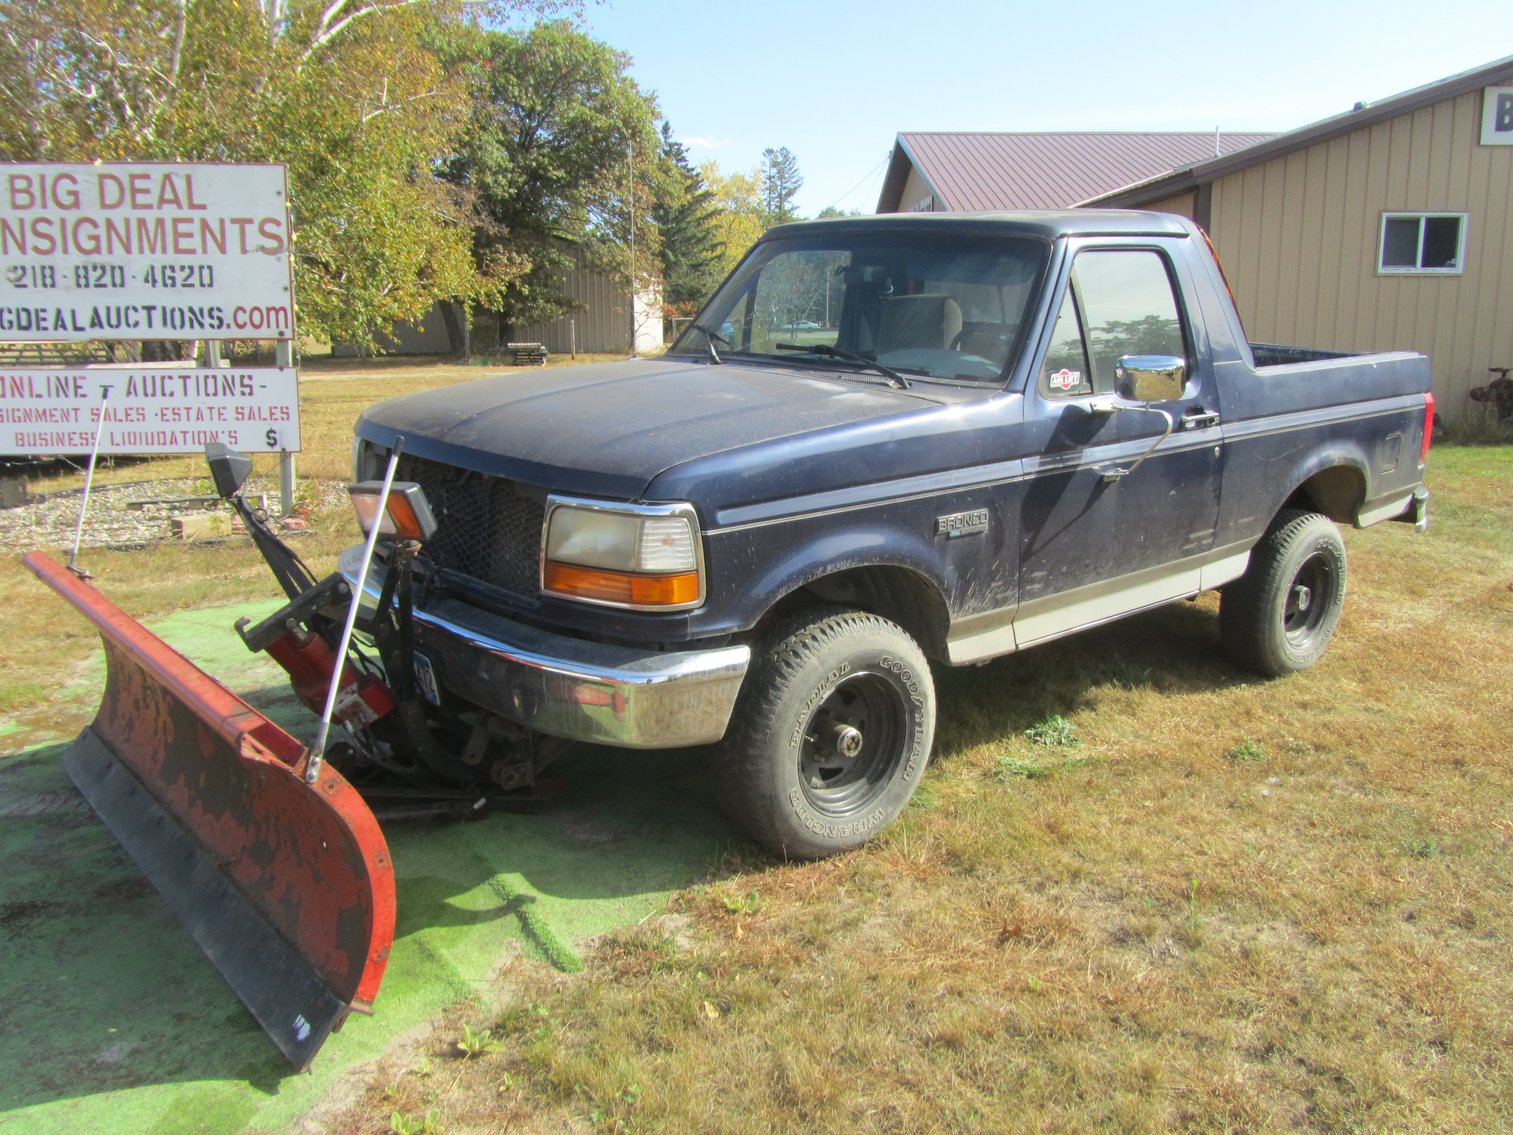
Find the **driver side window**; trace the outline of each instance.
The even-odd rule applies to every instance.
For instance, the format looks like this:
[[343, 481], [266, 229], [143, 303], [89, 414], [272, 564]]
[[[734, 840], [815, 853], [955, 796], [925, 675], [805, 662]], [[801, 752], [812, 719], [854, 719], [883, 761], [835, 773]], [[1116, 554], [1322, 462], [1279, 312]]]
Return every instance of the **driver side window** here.
[[1107, 250], [1086, 251], [1077, 256], [1040, 379], [1042, 394], [1055, 398], [1114, 391], [1118, 359], [1127, 355], [1164, 355], [1186, 358], [1185, 337], [1173, 286], [1164, 257], [1152, 250]]

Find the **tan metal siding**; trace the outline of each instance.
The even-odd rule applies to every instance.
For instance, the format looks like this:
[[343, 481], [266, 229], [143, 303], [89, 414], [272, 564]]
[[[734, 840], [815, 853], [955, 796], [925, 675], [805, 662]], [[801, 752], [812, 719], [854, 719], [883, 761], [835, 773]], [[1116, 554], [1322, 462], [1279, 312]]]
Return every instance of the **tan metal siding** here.
[[[1482, 91], [1476, 90], [1290, 153], [1213, 181], [1210, 231], [1232, 281], [1248, 333], [1254, 340], [1351, 350], [1413, 349], [1430, 355], [1441, 413], [1454, 422], [1466, 414], [1468, 389], [1488, 381], [1487, 367], [1513, 364], [1513, 147], [1479, 146]], [[1459, 276], [1380, 276], [1376, 271], [1381, 214], [1390, 211], [1466, 213], [1464, 270]]]
[[[929, 186], [916, 168], [911, 166], [900, 200], [900, 212], [915, 211], [925, 199], [932, 197], [932, 192]], [[942, 211], [945, 207], [941, 202], [932, 202], [930, 208], [922, 211]]]
[[[630, 295], [624, 285], [586, 265], [580, 251], [572, 249], [576, 267], [567, 278], [565, 291], [581, 309], [550, 323], [516, 326], [512, 336], [515, 341], [542, 343], [552, 355], [570, 352], [575, 332], [578, 353], [629, 353], [631, 339]], [[660, 345], [661, 329], [658, 321], [653, 342]]]
[[1189, 191], [1171, 196], [1141, 207], [1153, 211], [1176, 214], [1192, 220], [1195, 215], [1195, 193]]

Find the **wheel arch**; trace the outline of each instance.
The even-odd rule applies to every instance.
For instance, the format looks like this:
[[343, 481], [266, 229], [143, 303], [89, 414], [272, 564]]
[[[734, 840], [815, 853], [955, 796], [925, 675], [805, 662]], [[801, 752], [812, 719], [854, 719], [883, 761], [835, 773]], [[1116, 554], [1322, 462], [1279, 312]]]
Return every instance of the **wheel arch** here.
[[1365, 462], [1355, 457], [1338, 455], [1320, 460], [1305, 473], [1291, 491], [1272, 512], [1274, 517], [1289, 509], [1320, 513], [1339, 524], [1353, 525], [1367, 494], [1367, 476]]
[[796, 580], [764, 613], [758, 625], [760, 630], [806, 606], [824, 605], [862, 610], [889, 620], [904, 630], [929, 658], [938, 660], [946, 658], [946, 641], [950, 618], [945, 598], [935, 582], [913, 568], [895, 564], [877, 563], [865, 565], [851, 565], [806, 579]]

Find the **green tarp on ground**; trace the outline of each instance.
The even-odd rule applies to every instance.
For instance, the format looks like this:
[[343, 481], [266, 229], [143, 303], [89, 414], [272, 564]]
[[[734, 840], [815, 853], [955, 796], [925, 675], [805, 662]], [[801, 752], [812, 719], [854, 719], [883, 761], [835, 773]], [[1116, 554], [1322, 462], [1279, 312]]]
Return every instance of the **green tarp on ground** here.
[[[700, 794], [702, 754], [631, 754], [583, 748], [562, 759], [560, 795], [530, 814], [495, 814], [470, 822], [417, 821], [385, 829], [397, 870], [398, 916], [394, 948], [373, 1018], [355, 1016], [326, 1044], [309, 1073], [295, 1076], [72, 786], [58, 761], [68, 739], [15, 751], [15, 732], [0, 734], [0, 1129], [34, 1133], [287, 1131], [313, 1107], [463, 997], [492, 1003], [497, 970], [520, 953], [569, 971], [579, 966], [584, 939], [661, 913], [670, 893], [706, 871], [729, 834]], [[153, 630], [300, 737], [311, 736], [314, 721], [294, 702], [276, 666], [247, 652], [230, 628], [236, 616], [268, 613], [244, 606], [179, 614], [152, 624]], [[97, 666], [59, 696], [82, 705], [99, 698], [104, 668]]]

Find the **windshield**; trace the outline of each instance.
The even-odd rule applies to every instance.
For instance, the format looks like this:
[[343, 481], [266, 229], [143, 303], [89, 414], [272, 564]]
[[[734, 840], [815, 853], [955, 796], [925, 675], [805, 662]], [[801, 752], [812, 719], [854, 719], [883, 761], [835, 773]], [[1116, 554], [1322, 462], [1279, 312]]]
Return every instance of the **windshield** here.
[[763, 358], [861, 371], [880, 370], [915, 376], [988, 382], [1001, 380], [1046, 258], [1046, 246], [1034, 240], [901, 229], [865, 231], [849, 226], [832, 233], [815, 231], [764, 242], [723, 286], [672, 348], [672, 352], [742, 359]]

